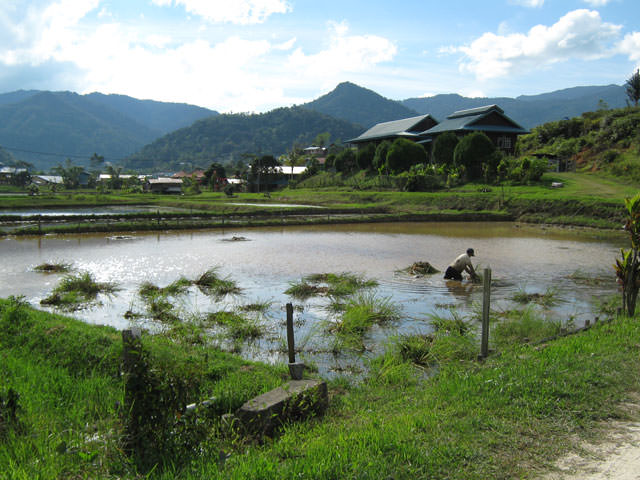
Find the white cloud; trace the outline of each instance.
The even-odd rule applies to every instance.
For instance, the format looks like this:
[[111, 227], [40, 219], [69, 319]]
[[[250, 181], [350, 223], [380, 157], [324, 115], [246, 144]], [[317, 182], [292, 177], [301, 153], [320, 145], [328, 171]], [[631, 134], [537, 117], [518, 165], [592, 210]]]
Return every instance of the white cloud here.
[[599, 7], [606, 6], [609, 2], [610, 4], [610, 0], [585, 0], [583, 1], [593, 7]]
[[215, 23], [230, 23], [244, 25], [263, 23], [270, 15], [278, 13], [286, 13], [291, 11], [291, 7], [286, 0], [152, 0], [153, 3], [160, 6], [182, 5], [188, 13], [200, 16], [209, 21]]
[[640, 32], [634, 32], [629, 34], [625, 35], [624, 39], [617, 46], [619, 53], [628, 55], [631, 61], [640, 61]]
[[361, 72], [369, 70], [380, 63], [392, 60], [397, 52], [396, 46], [386, 38], [374, 35], [348, 35], [349, 28], [347, 22], [337, 23], [329, 23], [330, 30], [328, 47], [324, 50], [311, 54], [305, 54], [301, 47], [297, 49], [289, 56], [289, 67], [299, 75], [310, 76], [321, 79], [334, 78], [348, 72]]
[[519, 5], [523, 5], [522, 6], [535, 8], [542, 7], [544, 3], [544, 0], [512, 0], [512, 3]]
[[478, 79], [485, 80], [504, 76], [520, 71], [543, 67], [555, 63], [572, 59], [591, 60], [611, 55], [615, 52], [608, 46], [608, 42], [618, 36], [622, 26], [603, 22], [598, 12], [581, 9], [569, 12], [551, 26], [539, 25], [532, 27], [527, 34], [518, 33], [507, 35], [497, 35], [493, 33], [486, 33], [468, 45], [454, 49], [467, 57], [460, 63], [461, 70], [473, 73]]

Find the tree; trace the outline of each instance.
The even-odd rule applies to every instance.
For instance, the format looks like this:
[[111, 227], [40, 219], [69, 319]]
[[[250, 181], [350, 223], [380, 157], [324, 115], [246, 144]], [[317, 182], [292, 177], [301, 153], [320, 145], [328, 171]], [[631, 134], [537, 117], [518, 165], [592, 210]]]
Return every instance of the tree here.
[[455, 133], [451, 132], [446, 132], [438, 135], [433, 143], [433, 161], [437, 164], [451, 166], [453, 165], [454, 150], [459, 142], [459, 139]]
[[347, 148], [338, 153], [335, 158], [333, 165], [336, 171], [336, 172], [349, 173], [353, 172], [356, 168], [357, 165], [356, 160], [356, 156], [355, 152], [351, 148]]
[[497, 166], [498, 158], [493, 155], [496, 149], [494, 145], [488, 137], [483, 132], [473, 132], [463, 137], [455, 147], [453, 160], [456, 166], [464, 166], [469, 180], [473, 180], [481, 178], [485, 169], [484, 164], [491, 166], [494, 171]]
[[222, 179], [226, 179], [227, 176], [225, 167], [218, 163], [214, 162], [210, 164], [210, 165], [204, 173], [203, 183], [209, 185], [212, 190], [218, 189], [222, 183]]
[[638, 106], [638, 102], [640, 99], [640, 68], [625, 82], [626, 92], [629, 99], [633, 102], [635, 106]]
[[313, 144], [320, 147], [325, 147], [329, 145], [330, 137], [331, 136], [329, 132], [325, 132], [318, 134], [315, 138]]
[[422, 146], [410, 140], [402, 138], [397, 138], [391, 145], [387, 154], [386, 161], [386, 167], [390, 173], [395, 174], [408, 170], [413, 165], [426, 162], [426, 151]]
[[267, 186], [275, 180], [275, 178], [278, 174], [275, 167], [281, 166], [280, 165], [273, 155], [263, 155], [259, 157], [254, 155], [249, 167], [249, 183], [257, 185], [257, 192], [261, 192], [261, 185], [266, 184]]
[[356, 162], [359, 169], [364, 170], [368, 170], [372, 168], [374, 156], [375, 156], [376, 148], [373, 143], [368, 143], [358, 149], [356, 155]]
[[640, 257], [639, 253], [640, 247], [640, 192], [632, 198], [625, 198], [625, 205], [628, 215], [624, 229], [629, 233], [632, 247], [628, 250], [621, 249], [621, 259], [616, 259], [615, 269], [617, 277], [623, 288], [622, 295], [623, 304], [622, 305], [623, 311], [630, 316], [634, 316], [637, 297], [640, 286]]
[[108, 181], [108, 187], [112, 189], [121, 189], [122, 185], [122, 179], [120, 178], [122, 167], [115, 167], [111, 165], [106, 167], [107, 174], [111, 176]]
[[380, 174], [386, 167], [386, 160], [389, 148], [391, 147], [391, 142], [388, 140], [383, 140], [376, 148], [373, 160], [373, 166]]
[[83, 167], [74, 165], [69, 158], [67, 158], [64, 166], [60, 164], [52, 169], [53, 172], [62, 177], [65, 188], [71, 189], [78, 188], [80, 184], [80, 176], [83, 171]]

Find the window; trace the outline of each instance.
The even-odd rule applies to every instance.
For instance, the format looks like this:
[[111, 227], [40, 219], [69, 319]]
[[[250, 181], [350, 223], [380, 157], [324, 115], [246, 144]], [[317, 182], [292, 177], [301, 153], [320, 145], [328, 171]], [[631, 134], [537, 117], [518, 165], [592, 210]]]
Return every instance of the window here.
[[497, 144], [498, 148], [504, 149], [507, 150], [512, 148], [512, 141], [511, 137], [507, 136], [502, 136], [497, 138]]

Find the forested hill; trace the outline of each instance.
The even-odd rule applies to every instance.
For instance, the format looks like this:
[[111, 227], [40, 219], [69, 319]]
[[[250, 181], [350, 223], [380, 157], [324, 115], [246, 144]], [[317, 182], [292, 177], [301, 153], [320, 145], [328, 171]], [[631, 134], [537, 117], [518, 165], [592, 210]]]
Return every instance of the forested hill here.
[[217, 112], [189, 105], [139, 100], [121, 95], [104, 95], [100, 94], [80, 95], [70, 92], [18, 91], [0, 95], [0, 145], [10, 151], [16, 159], [31, 162], [38, 169], [47, 170], [69, 157], [77, 164], [86, 164], [94, 152], [104, 156], [108, 160], [117, 161], [129, 155], [163, 134], [192, 123], [196, 120], [212, 115]]
[[0, 165], [10, 166], [13, 165], [15, 159], [13, 158], [11, 154], [0, 146]]
[[130, 157], [124, 163], [124, 167], [139, 171], [184, 169], [198, 166], [205, 167], [213, 162], [228, 163], [242, 159], [248, 154], [262, 155], [267, 154], [278, 156], [287, 152], [295, 145], [303, 147], [310, 145], [318, 134], [328, 132], [331, 142], [340, 142], [358, 135], [364, 130], [361, 126], [300, 107], [280, 108], [261, 114], [224, 114], [197, 121], [192, 125], [163, 136]]
[[499, 105], [507, 114], [521, 125], [528, 129], [546, 122], [555, 121], [580, 115], [585, 112], [594, 111], [603, 106], [610, 108], [620, 108], [626, 105], [626, 95], [624, 87], [617, 85], [600, 86], [575, 87], [537, 95], [521, 96], [515, 98], [503, 97], [471, 98], [465, 97], [455, 94], [444, 94], [422, 98], [412, 98], [404, 100], [402, 104], [422, 114], [429, 113], [439, 121], [443, 120], [454, 111], [494, 104]]
[[340, 84], [332, 91], [311, 102], [301, 105], [305, 108], [361, 125], [368, 128], [378, 123], [391, 121], [419, 115], [414, 109], [408, 107], [397, 101], [388, 99], [371, 90], [359, 86], [349, 82], [345, 82]]

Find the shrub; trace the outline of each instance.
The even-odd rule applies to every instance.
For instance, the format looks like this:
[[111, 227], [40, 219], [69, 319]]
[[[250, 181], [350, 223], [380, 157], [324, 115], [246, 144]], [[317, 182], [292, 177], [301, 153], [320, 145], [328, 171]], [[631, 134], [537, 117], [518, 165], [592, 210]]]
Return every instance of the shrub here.
[[387, 170], [392, 173], [399, 173], [407, 170], [413, 165], [426, 162], [426, 152], [423, 147], [409, 140], [402, 138], [397, 138], [392, 144], [387, 154], [386, 163]]
[[459, 142], [458, 136], [451, 132], [446, 132], [438, 136], [437, 136], [433, 144], [432, 160], [438, 164], [449, 165], [453, 165], [453, 160], [455, 148]]
[[454, 163], [458, 166], [464, 166], [466, 170], [467, 176], [471, 181], [482, 177], [484, 163], [493, 164], [497, 159], [492, 156], [495, 150], [495, 146], [487, 136], [481, 132], [473, 132], [462, 138], [455, 148], [454, 153]]

